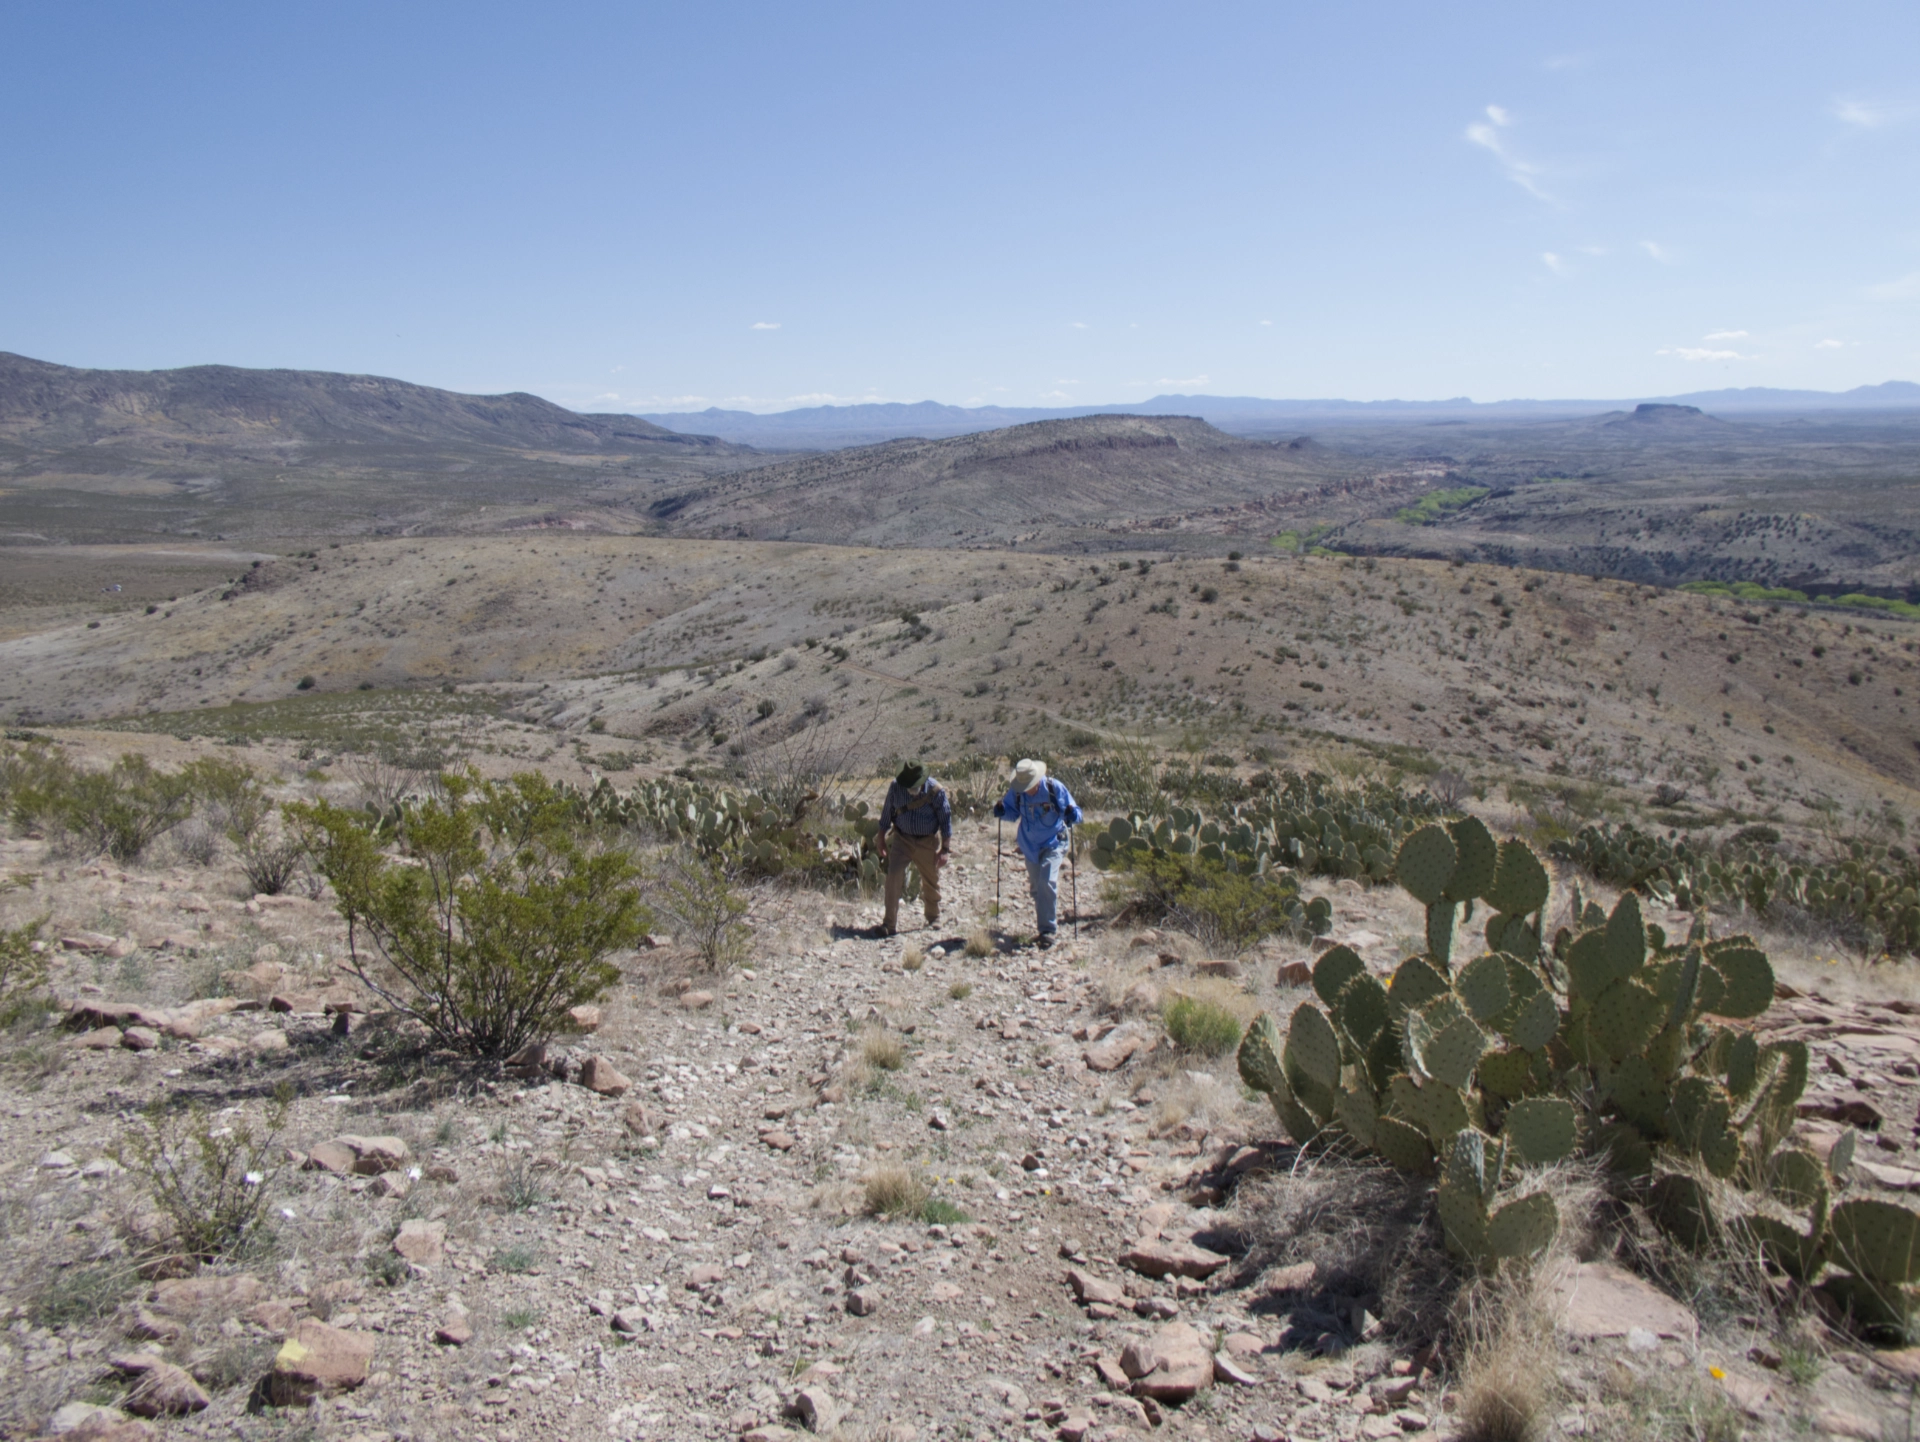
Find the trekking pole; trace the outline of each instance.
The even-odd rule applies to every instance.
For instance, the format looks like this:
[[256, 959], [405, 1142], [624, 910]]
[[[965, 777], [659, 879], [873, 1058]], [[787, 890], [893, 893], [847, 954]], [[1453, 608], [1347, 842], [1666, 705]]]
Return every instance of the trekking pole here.
[[1069, 832], [1068, 844], [1071, 892], [1072, 896], [1074, 938], [1077, 945], [1078, 937], [1079, 912], [1077, 894], [1077, 859], [1075, 855], [1072, 833]]
[[994, 910], [994, 918], [996, 925], [1001, 915], [1001, 859], [1004, 819], [996, 818], [996, 884]]

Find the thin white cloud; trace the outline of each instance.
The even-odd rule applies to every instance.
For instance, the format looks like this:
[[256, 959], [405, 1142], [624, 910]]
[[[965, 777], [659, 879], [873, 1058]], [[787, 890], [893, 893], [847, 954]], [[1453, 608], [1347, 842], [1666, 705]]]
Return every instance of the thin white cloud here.
[[1185, 388], [1206, 385], [1209, 381], [1210, 377], [1204, 373], [1195, 377], [1181, 379], [1161, 378], [1154, 383], [1159, 386]]
[[1730, 350], [1724, 350], [1696, 347], [1673, 347], [1659, 349], [1656, 354], [1663, 356], [1675, 356], [1690, 362], [1748, 360], [1758, 358]]
[[1500, 132], [1514, 124], [1512, 113], [1497, 105], [1488, 105], [1485, 111], [1487, 121], [1473, 123], [1466, 128], [1465, 136], [1471, 142], [1487, 150], [1499, 161], [1506, 178], [1539, 200], [1551, 203], [1555, 200], [1538, 182], [1539, 168], [1516, 155]]
[[1057, 379], [1052, 383], [1056, 386], [1076, 386], [1083, 383], [1075, 379]]
[[1912, 112], [1913, 107], [1844, 97], [1835, 99], [1832, 106], [1832, 115], [1843, 123], [1863, 129], [1877, 129], [1906, 119]]
[[1091, 328], [1087, 323], [1078, 321], [1069, 322], [1070, 328], [1085, 330]]
[[1581, 54], [1566, 54], [1548, 57], [1543, 63], [1546, 69], [1553, 71], [1584, 68], [1588, 63], [1588, 57]]
[[752, 324], [750, 329], [758, 331], [764, 331], [777, 330], [781, 328], [781, 323], [775, 322], [771, 322], [759, 321]]
[[1838, 349], [1844, 348], [1845, 342], [1832, 338], [1826, 338], [1815, 343], [1814, 348], [1823, 350]]
[[1074, 399], [1064, 391], [1055, 390], [1048, 392], [1042, 393], [1039, 399], [1048, 400], [1070, 401]]
[[1568, 274], [1568, 269], [1564, 260], [1556, 252], [1546, 251], [1541, 254], [1542, 263], [1554, 274], [1563, 276]]
[[1749, 332], [1742, 330], [1721, 330], [1705, 334], [1702, 339], [1709, 342], [1745, 339], [1749, 337]]
[[1259, 322], [1259, 324], [1264, 327], [1270, 327], [1275, 323], [1269, 319], [1264, 319]]
[[1868, 287], [1866, 293], [1870, 299], [1889, 301], [1920, 299], [1920, 271], [1916, 271], [1892, 281]]
[[1670, 252], [1658, 242], [1648, 239], [1639, 241], [1639, 247], [1647, 254], [1656, 261], [1663, 264], [1672, 264], [1672, 258]]

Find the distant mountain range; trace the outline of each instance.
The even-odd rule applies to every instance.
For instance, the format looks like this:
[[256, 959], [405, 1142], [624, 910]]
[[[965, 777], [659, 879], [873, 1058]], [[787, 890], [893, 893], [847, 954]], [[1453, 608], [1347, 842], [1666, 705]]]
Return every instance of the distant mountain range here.
[[1639, 403], [1690, 405], [1716, 413], [1802, 413], [1827, 410], [1864, 411], [1920, 408], [1920, 383], [1891, 381], [1840, 392], [1751, 387], [1622, 400], [1509, 400], [1481, 404], [1464, 397], [1433, 401], [1353, 401], [1334, 399], [1277, 399], [1170, 394], [1135, 403], [1061, 408], [960, 407], [931, 402], [808, 407], [769, 414], [711, 408], [697, 412], [651, 413], [640, 417], [673, 432], [715, 436], [731, 442], [766, 448], [833, 449], [905, 437], [940, 438], [1050, 419], [1068, 419], [1100, 414], [1189, 415], [1236, 434], [1266, 434], [1311, 425], [1340, 425], [1427, 420], [1562, 418], [1630, 408]]

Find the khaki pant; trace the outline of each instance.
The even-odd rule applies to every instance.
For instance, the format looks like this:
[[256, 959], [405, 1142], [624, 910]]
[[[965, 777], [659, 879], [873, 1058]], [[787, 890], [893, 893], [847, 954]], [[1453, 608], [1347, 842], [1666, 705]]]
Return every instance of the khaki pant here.
[[937, 859], [941, 843], [938, 835], [914, 838], [892, 830], [887, 837], [887, 867], [884, 892], [884, 930], [896, 931], [900, 901], [905, 889], [908, 862], [917, 869], [921, 879], [921, 897], [927, 922], [932, 924], [938, 921], [940, 912], [939, 866]]

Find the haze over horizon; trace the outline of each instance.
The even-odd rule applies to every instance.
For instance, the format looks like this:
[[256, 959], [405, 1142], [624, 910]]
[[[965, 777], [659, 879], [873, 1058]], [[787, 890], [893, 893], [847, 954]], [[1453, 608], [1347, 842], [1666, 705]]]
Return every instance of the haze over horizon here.
[[576, 409], [652, 413], [893, 401], [1037, 408], [1136, 403], [1158, 394], [1403, 400], [1661, 396], [1747, 385], [1832, 391], [1920, 375], [1920, 91], [1903, 56], [1920, 51], [1920, 11], [1880, 2], [1820, 15], [1769, 3], [1727, 17], [1631, 3], [1594, 22], [1513, 5], [1464, 19], [1400, 4], [1364, 14], [1285, 14], [1246, 4], [1185, 13], [1154, 5], [978, 6], [961, 18], [865, 4], [814, 12], [573, 4], [534, 14], [497, 4], [285, 12], [209, 3], [156, 10], [120, 3], [9, 9], [0, 25], [0, 113], [18, 142], [0, 157], [0, 348], [73, 366], [147, 369], [209, 363], [375, 373], [466, 392], [530, 391]]

